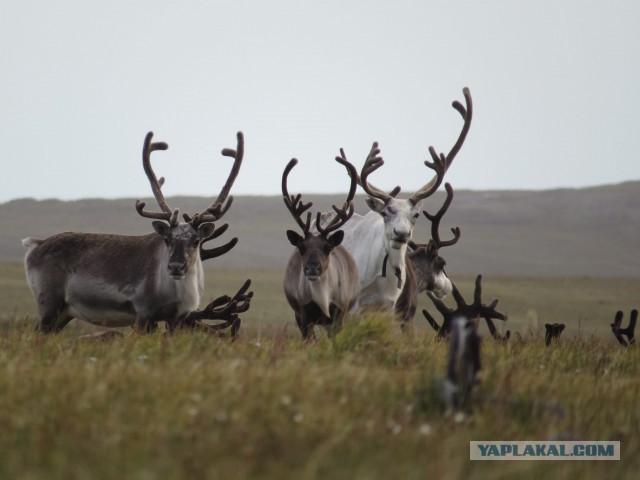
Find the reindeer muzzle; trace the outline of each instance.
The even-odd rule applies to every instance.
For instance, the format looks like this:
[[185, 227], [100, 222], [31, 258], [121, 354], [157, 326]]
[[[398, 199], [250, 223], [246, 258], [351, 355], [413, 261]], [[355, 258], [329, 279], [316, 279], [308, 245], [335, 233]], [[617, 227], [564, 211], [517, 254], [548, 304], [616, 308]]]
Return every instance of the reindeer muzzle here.
[[185, 278], [186, 272], [186, 265], [181, 262], [170, 262], [168, 265], [169, 276], [170, 275], [172, 279], [177, 280], [181, 280]]
[[411, 232], [406, 232], [398, 231], [394, 229], [393, 232], [393, 236], [390, 242], [392, 248], [397, 250], [407, 243], [411, 237]]
[[312, 264], [313, 265], [308, 264], [304, 266], [304, 274], [306, 278], [310, 281], [314, 281], [318, 280], [322, 272], [321, 270], [321, 266]]

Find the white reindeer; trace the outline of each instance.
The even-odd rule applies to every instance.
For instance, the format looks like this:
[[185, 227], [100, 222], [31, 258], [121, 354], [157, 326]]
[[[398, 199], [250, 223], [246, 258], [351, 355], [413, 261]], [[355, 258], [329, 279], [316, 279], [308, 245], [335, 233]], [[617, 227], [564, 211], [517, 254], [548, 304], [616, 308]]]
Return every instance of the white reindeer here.
[[[359, 300], [359, 307], [393, 311], [407, 277], [407, 244], [411, 238], [413, 229], [422, 209], [422, 200], [432, 195], [442, 183], [445, 173], [463, 144], [469, 129], [472, 117], [472, 101], [468, 88], [463, 88], [466, 105], [466, 109], [457, 101], [453, 101], [453, 107], [462, 115], [464, 122], [462, 131], [448, 155], [438, 155], [433, 147], [428, 148], [434, 162], [425, 161], [425, 165], [435, 171], [435, 177], [415, 193], [407, 199], [394, 198], [399, 189], [389, 194], [374, 186], [368, 180], [368, 176], [385, 163], [379, 154], [378, 142], [374, 143], [361, 171], [360, 184], [368, 195], [366, 202], [371, 211], [365, 216], [354, 214], [350, 222], [342, 228], [345, 233], [342, 245], [351, 255], [356, 263], [359, 273], [361, 290]], [[433, 283], [432, 293], [438, 297], [443, 297], [451, 292], [451, 282], [442, 270]], [[323, 222], [329, 222], [334, 215], [328, 214], [323, 218]]]

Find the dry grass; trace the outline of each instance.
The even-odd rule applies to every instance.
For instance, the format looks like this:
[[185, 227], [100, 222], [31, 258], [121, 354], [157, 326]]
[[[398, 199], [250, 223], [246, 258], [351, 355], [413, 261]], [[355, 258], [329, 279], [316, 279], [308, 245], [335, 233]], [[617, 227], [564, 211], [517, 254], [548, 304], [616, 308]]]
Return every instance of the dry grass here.
[[[167, 338], [162, 335], [137, 336], [125, 329], [125, 337], [105, 343], [76, 340], [87, 325], [78, 323], [51, 337], [32, 332], [33, 307], [20, 264], [0, 264], [1, 292], [0, 385], [0, 478], [22, 479], [289, 478], [520, 478], [635, 478], [640, 467], [640, 349], [617, 346], [607, 328], [617, 308], [633, 308], [640, 281], [632, 279], [545, 279], [494, 277], [484, 278], [485, 302], [500, 296], [500, 306], [510, 314], [509, 327], [523, 336], [500, 345], [489, 338], [484, 339], [482, 381], [476, 392], [474, 414], [460, 423], [444, 415], [440, 389], [447, 345], [437, 341], [420, 318], [413, 336], [403, 336], [390, 318], [378, 315], [352, 321], [334, 338], [321, 337], [317, 343], [308, 346], [301, 341], [281, 291], [281, 271], [208, 271], [207, 292], [211, 296], [234, 292], [247, 277], [253, 278], [256, 296], [236, 343], [196, 333]], [[552, 439], [621, 440], [621, 462], [469, 462], [469, 440], [547, 440]], [[559, 342], [545, 348], [540, 323], [562, 321], [570, 325]], [[471, 295], [473, 277], [456, 279], [466, 297]]]
[[[504, 345], [484, 340], [482, 382], [476, 393], [475, 413], [461, 423], [444, 415], [439, 388], [447, 345], [420, 331], [410, 338], [399, 333], [388, 317], [374, 316], [353, 321], [334, 338], [307, 345], [282, 330], [260, 340], [245, 335], [234, 343], [201, 334], [183, 334], [169, 339], [160, 334], [141, 337], [132, 333], [108, 343], [78, 341], [71, 330], [56, 336], [43, 336], [26, 329], [14, 329], [2, 336], [0, 352], [0, 472], [0, 478], [421, 478], [490, 478], [496, 476], [587, 478], [634, 478], [640, 465], [640, 410], [636, 407], [640, 391], [640, 350], [613, 348], [607, 341], [598, 338], [566, 339], [546, 349], [540, 337], [529, 337]], [[552, 439], [621, 440], [622, 462], [469, 462], [469, 440], [546, 440]]]

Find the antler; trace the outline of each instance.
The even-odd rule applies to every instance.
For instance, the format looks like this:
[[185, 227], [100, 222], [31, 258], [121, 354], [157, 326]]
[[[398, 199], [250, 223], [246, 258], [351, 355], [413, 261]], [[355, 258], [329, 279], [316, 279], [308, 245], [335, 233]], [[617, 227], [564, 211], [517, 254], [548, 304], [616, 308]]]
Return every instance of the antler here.
[[336, 216], [326, 228], [321, 228], [321, 213], [319, 212], [316, 219], [316, 227], [318, 231], [322, 236], [327, 237], [330, 232], [337, 230], [343, 226], [352, 216], [354, 212], [354, 207], [353, 202], [358, 182], [358, 176], [356, 168], [347, 160], [343, 149], [341, 147], [340, 152], [340, 156], [336, 156], [335, 160], [341, 164], [346, 168], [351, 180], [349, 193], [343, 206], [340, 210], [334, 205], [331, 206], [336, 213]]
[[464, 122], [463, 127], [457, 141], [446, 156], [442, 153], [438, 154], [433, 146], [429, 146], [429, 152], [434, 162], [424, 161], [427, 167], [435, 171], [436, 175], [433, 179], [410, 197], [409, 201], [415, 205], [421, 200], [430, 196], [438, 189], [444, 177], [444, 175], [450, 166], [465, 140], [469, 130], [472, 118], [473, 108], [472, 101], [469, 89], [466, 86], [463, 90], [463, 94], [465, 98], [466, 108], [458, 101], [453, 101], [452, 106], [462, 115]]
[[510, 338], [511, 334], [510, 330], [507, 330], [504, 335], [501, 335], [498, 331], [493, 322], [490, 318], [485, 318], [490, 333], [495, 340], [505, 342]]
[[559, 339], [560, 335], [565, 328], [565, 324], [557, 323], [550, 324], [546, 322], [545, 327], [546, 331], [545, 336], [545, 344], [547, 347], [550, 346], [552, 339], [556, 338]]
[[[638, 310], [632, 309], [630, 316], [629, 325], [624, 329], [621, 324], [624, 315], [622, 311], [617, 311], [614, 322], [610, 325], [613, 333], [620, 344], [626, 347], [635, 343], [635, 329], [637, 322], [638, 314]], [[623, 335], [627, 335], [628, 342], [624, 339]]]
[[[230, 297], [226, 295], [219, 297], [208, 304], [203, 310], [191, 312], [184, 320], [183, 324], [189, 326], [198, 326], [210, 331], [215, 332], [230, 327], [232, 336], [235, 337], [240, 326], [241, 319], [239, 318], [239, 314], [247, 311], [250, 307], [250, 302], [253, 296], [253, 291], [247, 292], [251, 284], [251, 280], [248, 279], [234, 296]], [[204, 323], [203, 320], [223, 320], [224, 323], [212, 325]]]
[[[391, 195], [372, 185], [367, 180], [369, 175], [384, 164], [384, 160], [379, 156], [380, 150], [377, 142], [374, 142], [362, 168], [359, 180], [361, 186], [370, 197], [376, 198], [386, 203], [388, 203], [394, 195]], [[399, 187], [396, 187], [398, 190], [394, 189], [393, 193], [399, 193]]]
[[145, 138], [143, 148], [143, 166], [145, 173], [148, 178], [155, 198], [162, 212], [149, 212], [144, 210], [146, 203], [139, 200], [136, 201], [136, 209], [142, 217], [163, 220], [168, 222], [173, 226], [177, 225], [178, 208], [172, 211], [165, 199], [161, 189], [164, 183], [164, 178], [162, 177], [158, 180], [151, 165], [150, 158], [152, 152], [158, 150], [168, 150], [168, 144], [164, 142], [157, 142], [151, 143], [153, 136], [153, 132], [148, 132]]
[[307, 212], [306, 222], [303, 221], [301, 215], [312, 206], [312, 202], [304, 203], [301, 200], [301, 194], [298, 194], [294, 197], [288, 193], [287, 184], [288, 176], [293, 167], [298, 164], [298, 159], [292, 158], [283, 171], [283, 173], [281, 186], [284, 202], [287, 208], [303, 231], [305, 236], [309, 234], [311, 222], [311, 212]]
[[427, 291], [427, 294], [437, 309], [443, 315], [443, 322], [441, 327], [436, 328], [437, 324], [434, 319], [427, 310], [421, 311], [427, 320], [438, 333], [438, 337], [444, 337], [448, 335], [451, 327], [451, 323], [454, 318], [461, 317], [472, 319], [479, 317], [506, 321], [508, 316], [495, 310], [499, 300], [495, 299], [489, 306], [483, 305], [481, 299], [482, 291], [481, 282], [482, 276], [478, 275], [475, 282], [474, 299], [473, 304], [466, 304], [466, 303], [460, 292], [454, 284], [452, 294], [457, 306], [455, 310], [447, 307], [442, 300], [438, 299]]
[[451, 246], [457, 243], [461, 235], [460, 228], [458, 227], [451, 228], [452, 233], [454, 234], [454, 238], [447, 241], [443, 241], [440, 239], [439, 230], [440, 222], [450, 205], [453, 199], [453, 190], [450, 184], [446, 182], [445, 187], [447, 194], [445, 201], [440, 209], [436, 214], [432, 215], [425, 210], [423, 210], [423, 214], [431, 223], [431, 237], [437, 248]]
[[234, 248], [238, 241], [237, 237], [232, 238], [227, 244], [217, 247], [210, 249], [205, 249], [203, 245], [207, 242], [216, 238], [222, 235], [228, 228], [228, 224], [225, 224], [220, 227], [214, 230], [213, 234], [203, 240], [200, 244], [200, 257], [202, 261], [217, 257], [222, 255]]
[[195, 226], [205, 222], [214, 222], [220, 219], [229, 209], [233, 201], [233, 197], [229, 195], [231, 189], [239, 172], [243, 160], [244, 152], [244, 138], [243, 134], [240, 130], [237, 134], [237, 149], [224, 148], [221, 153], [224, 156], [233, 158], [234, 162], [226, 182], [220, 192], [216, 199], [204, 212], [198, 213], [191, 217], [187, 214], [184, 214], [185, 221], [191, 223]]

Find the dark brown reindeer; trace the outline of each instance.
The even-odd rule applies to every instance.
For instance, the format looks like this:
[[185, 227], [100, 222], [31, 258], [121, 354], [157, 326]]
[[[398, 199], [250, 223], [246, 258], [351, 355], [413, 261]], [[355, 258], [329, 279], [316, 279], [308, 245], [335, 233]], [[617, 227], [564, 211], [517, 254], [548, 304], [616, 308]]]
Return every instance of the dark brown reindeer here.
[[482, 318], [486, 320], [493, 337], [498, 340], [507, 340], [511, 334], [508, 330], [504, 336], [500, 335], [494, 325], [492, 319], [497, 319], [505, 321], [508, 319], [507, 315], [500, 313], [495, 309], [498, 303], [498, 299], [496, 299], [488, 306], [482, 303], [482, 288], [481, 284], [482, 276], [478, 275], [475, 282], [474, 299], [471, 304], [467, 304], [454, 283], [452, 293], [457, 308], [451, 309], [446, 306], [443, 301], [428, 293], [429, 297], [438, 311], [442, 314], [443, 318], [442, 325], [439, 325], [427, 310], [421, 310], [428, 322], [437, 333], [440, 338], [447, 337], [451, 330], [451, 326], [454, 319], [459, 318], [471, 319]]
[[[169, 146], [165, 142], [151, 143], [153, 135], [150, 131], [145, 138], [143, 149], [143, 167], [161, 212], [146, 212], [144, 202], [136, 201], [136, 209], [141, 216], [152, 219], [155, 233], [139, 236], [66, 232], [42, 240], [31, 238], [24, 239], [23, 243], [28, 249], [25, 259], [27, 279], [39, 309], [39, 319], [36, 329], [45, 332], [59, 332], [73, 317], [99, 326], [110, 327], [133, 326], [139, 332], [151, 332], [159, 321], [166, 321], [169, 332], [181, 324], [209, 326], [203, 323], [203, 319], [224, 320], [234, 334], [239, 324], [238, 314], [248, 309], [252, 293], [247, 293], [248, 281], [233, 298], [224, 296], [215, 300], [201, 312], [197, 312], [204, 287], [204, 279], [200, 249], [204, 240], [217, 236], [213, 222], [219, 220], [228, 210], [233, 200], [229, 193], [243, 160], [244, 139], [240, 131], [237, 135], [237, 149], [223, 149], [222, 155], [234, 158], [234, 164], [225, 184], [217, 198], [209, 208], [193, 216], [184, 215], [185, 223], [178, 222], [178, 209], [172, 210], [162, 192], [163, 178], [157, 179], [150, 162], [151, 152], [158, 150], [166, 150]], [[226, 245], [204, 253], [203, 257], [211, 258], [223, 254], [235, 245], [236, 238]], [[220, 329], [218, 325], [210, 328], [214, 331]]]
[[445, 201], [439, 211], [434, 216], [423, 210], [423, 214], [431, 222], [431, 238], [427, 244], [417, 244], [412, 241], [408, 241], [409, 250], [407, 254], [406, 268], [407, 280], [404, 284], [401, 294], [395, 307], [395, 312], [404, 327], [413, 320], [417, 307], [419, 294], [426, 291], [431, 293], [438, 298], [442, 298], [452, 292], [452, 284], [444, 270], [446, 262], [439, 254], [440, 248], [451, 246], [457, 243], [460, 237], [460, 227], [455, 227], [451, 229], [454, 236], [451, 240], [442, 240], [439, 233], [440, 222], [451, 204], [453, 197], [453, 190], [450, 184], [446, 182], [445, 187], [447, 194]]
[[326, 228], [321, 226], [321, 214], [317, 213], [315, 225], [318, 235], [311, 233], [312, 212], [307, 212], [306, 221], [301, 216], [312, 206], [312, 202], [302, 203], [300, 194], [293, 196], [288, 193], [287, 182], [289, 173], [299, 161], [292, 159], [284, 170], [282, 178], [282, 191], [284, 203], [302, 230], [302, 236], [291, 230], [287, 230], [287, 238], [296, 249], [291, 256], [285, 272], [284, 288], [287, 301], [294, 311], [297, 324], [304, 339], [312, 341], [315, 337], [313, 329], [315, 325], [324, 326], [331, 334], [331, 327], [339, 328], [356, 304], [360, 288], [357, 267], [349, 254], [341, 245], [344, 234], [340, 228], [352, 217], [354, 210], [353, 201], [357, 184], [357, 172], [354, 166], [346, 160], [343, 149], [340, 156], [335, 160], [345, 166], [351, 178], [351, 184], [347, 199], [342, 208], [332, 207], [336, 215]]

